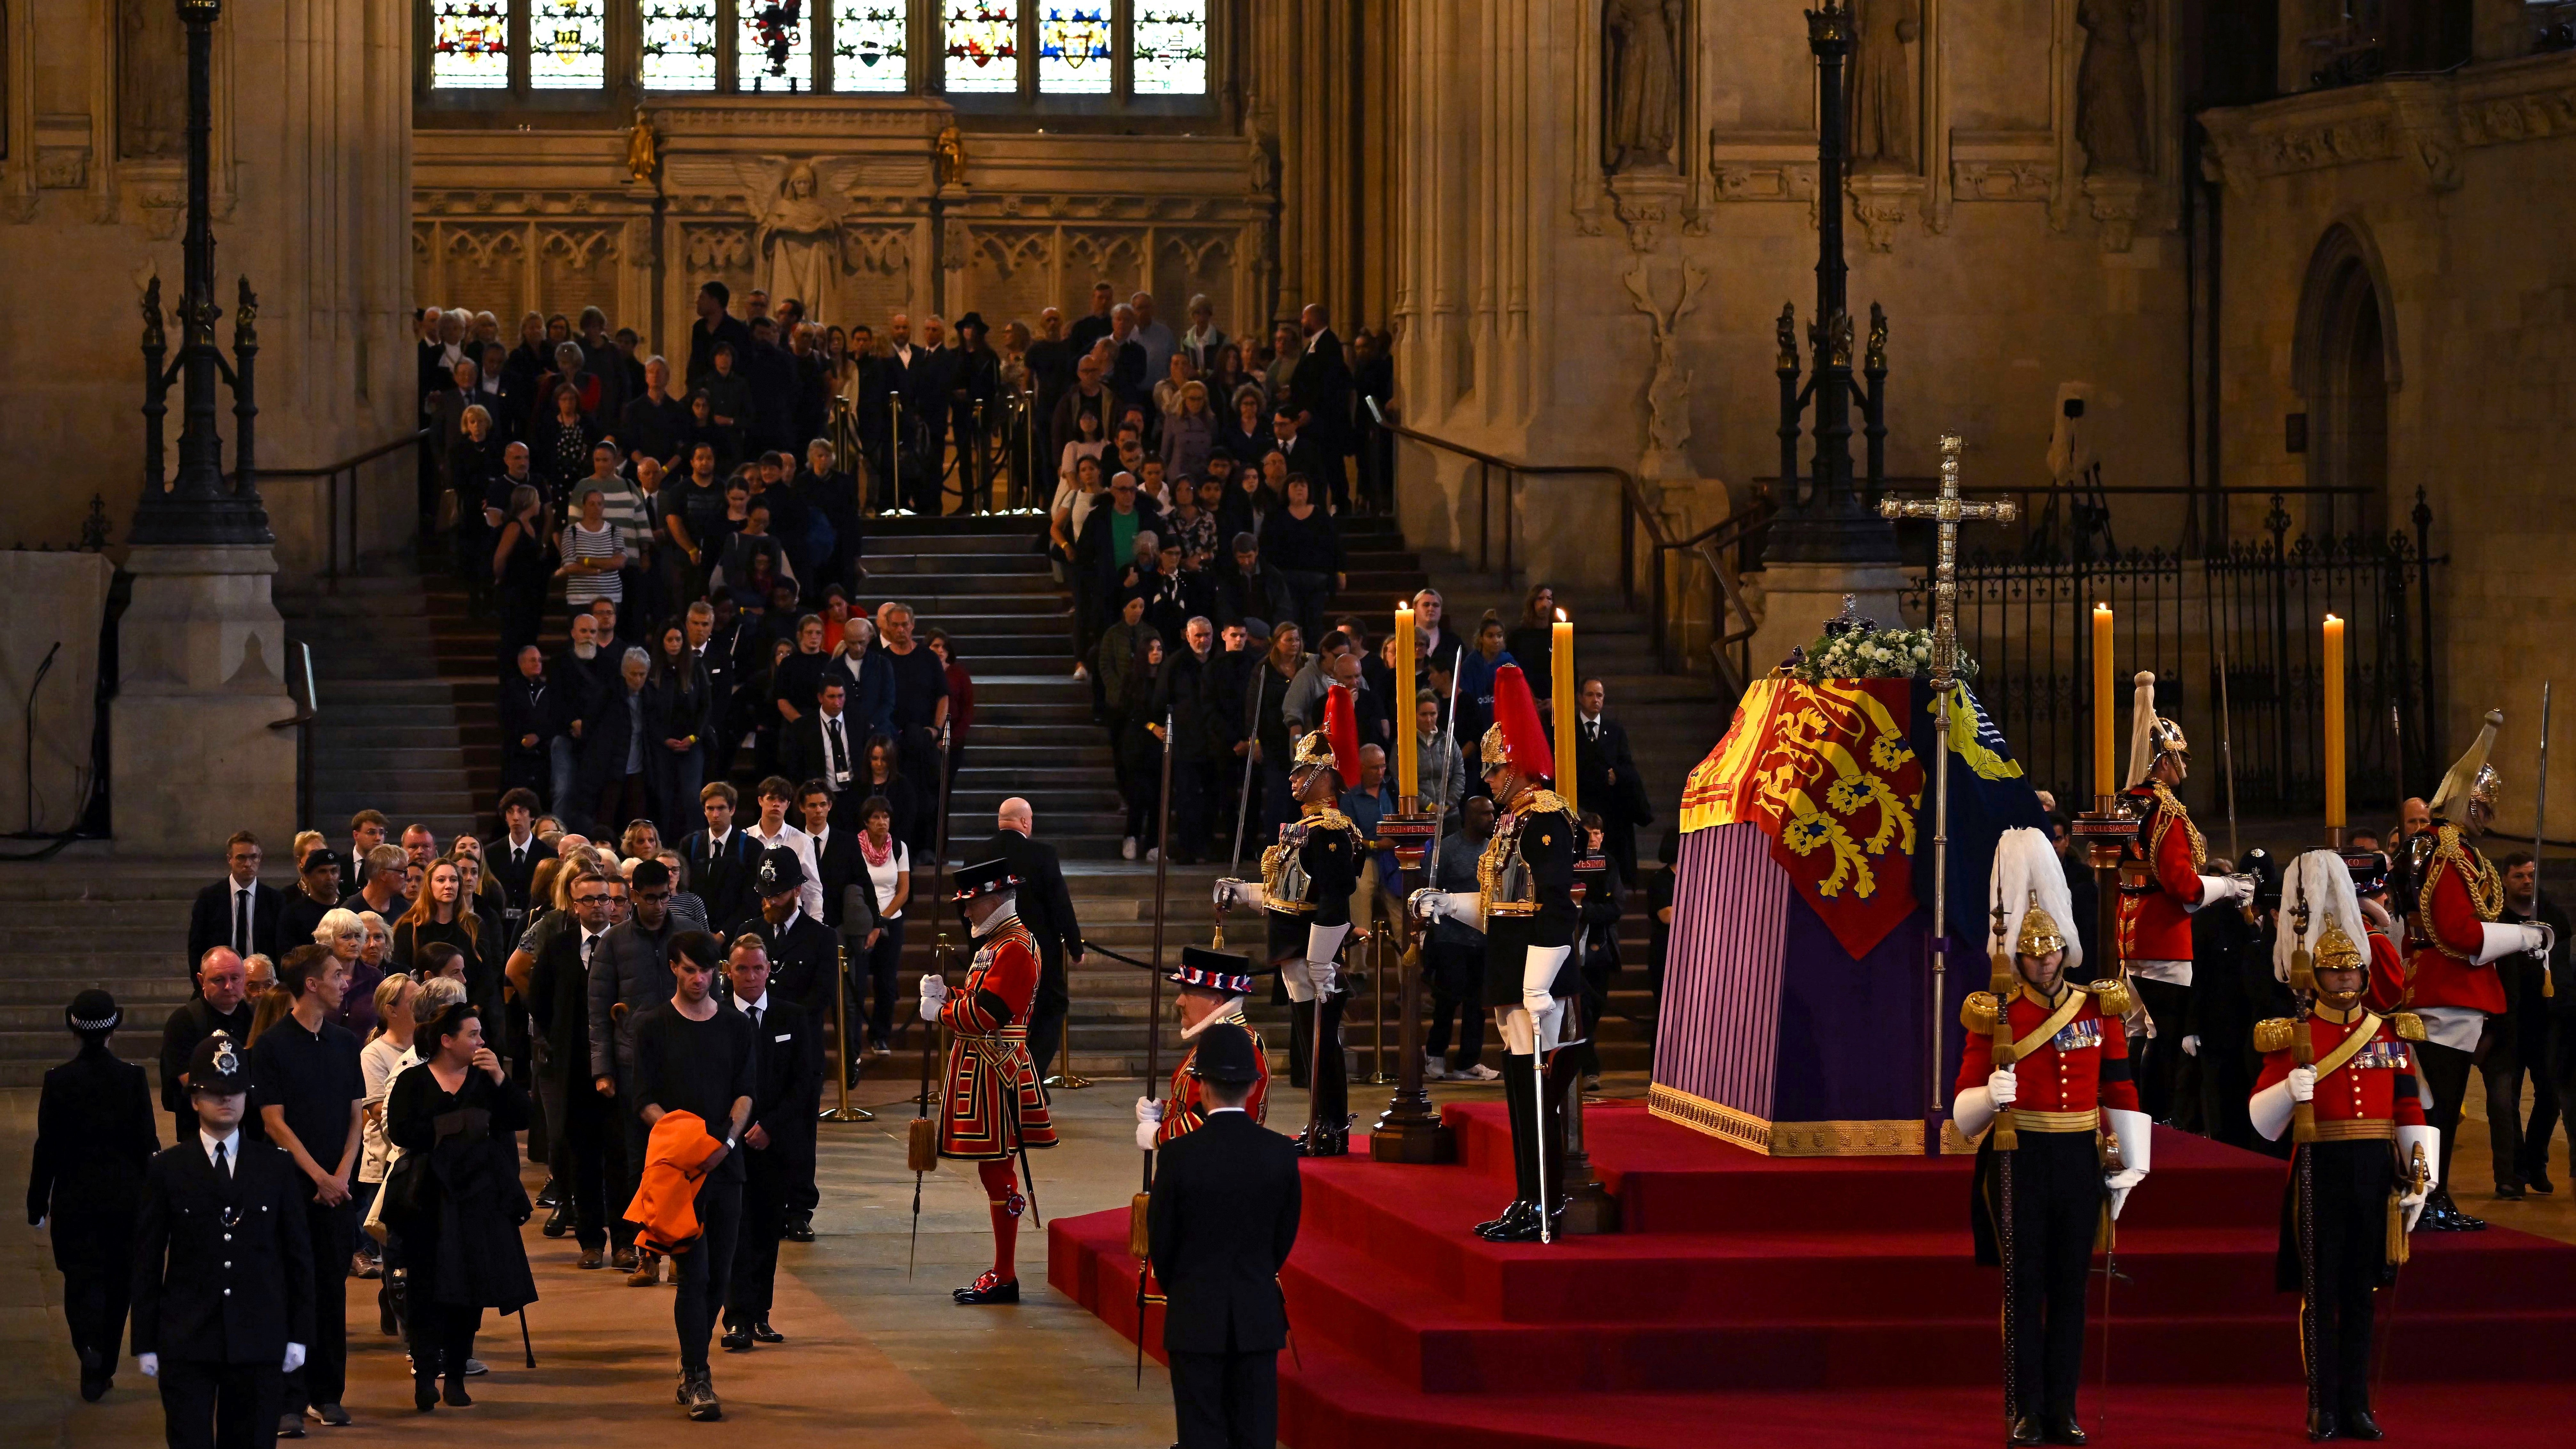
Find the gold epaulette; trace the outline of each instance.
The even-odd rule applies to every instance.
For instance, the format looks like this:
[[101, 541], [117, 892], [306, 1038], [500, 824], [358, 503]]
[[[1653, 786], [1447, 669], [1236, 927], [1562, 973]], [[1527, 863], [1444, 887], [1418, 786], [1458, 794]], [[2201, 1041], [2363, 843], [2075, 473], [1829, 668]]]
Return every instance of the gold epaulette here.
[[1572, 815], [1574, 809], [1562, 796], [1548, 789], [1540, 788], [1525, 797], [1525, 803], [1514, 812], [1525, 816], [1538, 813], [1560, 812]]
[[1357, 827], [1351, 819], [1336, 808], [1328, 805], [1303, 818], [1303, 822], [1311, 828], [1337, 829], [1357, 833]]
[[2399, 1039], [2412, 1042], [2422, 1042], [2428, 1039], [2422, 1018], [2416, 1013], [2409, 1011], [2402, 1011], [2391, 1014], [2389, 1020], [2392, 1030]]
[[2095, 998], [2097, 1007], [2104, 1016], [2119, 1017], [2128, 1015], [2134, 1004], [2133, 991], [2123, 978], [2106, 978], [2093, 982], [2087, 989]]
[[2295, 1024], [2290, 1018], [2270, 1018], [2256, 1024], [2253, 1034], [2253, 1041], [2257, 1051], [2266, 1054], [2286, 1049], [2291, 1045]]
[[1971, 1033], [1990, 1034], [1999, 1018], [2000, 1004], [1997, 997], [1990, 992], [1979, 991], [1969, 994], [1963, 1001], [1960, 1016], [1961, 1025]]

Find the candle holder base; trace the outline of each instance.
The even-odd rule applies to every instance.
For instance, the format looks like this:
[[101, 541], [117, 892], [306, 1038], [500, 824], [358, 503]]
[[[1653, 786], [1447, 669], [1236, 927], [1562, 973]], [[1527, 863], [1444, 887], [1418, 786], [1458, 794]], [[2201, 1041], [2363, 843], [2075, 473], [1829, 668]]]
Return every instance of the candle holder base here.
[[1397, 1099], [1376, 1122], [1369, 1137], [1369, 1155], [1372, 1161], [1421, 1165], [1441, 1165], [1457, 1161], [1456, 1133], [1442, 1122], [1425, 1094], [1416, 1093], [1411, 1101], [1400, 1091]]

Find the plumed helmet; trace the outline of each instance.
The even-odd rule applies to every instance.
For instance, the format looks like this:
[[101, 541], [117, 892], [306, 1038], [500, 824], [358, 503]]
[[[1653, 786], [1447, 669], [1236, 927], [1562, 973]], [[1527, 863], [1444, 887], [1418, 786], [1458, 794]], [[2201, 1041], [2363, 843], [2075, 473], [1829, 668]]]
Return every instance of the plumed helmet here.
[[2156, 675], [2151, 671], [2140, 671], [2133, 677], [2133, 716], [2126, 785], [2132, 787], [2142, 783], [2161, 759], [2169, 755], [2188, 757], [2189, 747], [2180, 724], [2156, 713], [2154, 694]]
[[1552, 750], [1524, 674], [1516, 663], [1500, 667], [1494, 681], [1494, 723], [1486, 732], [1480, 746], [1484, 770], [1505, 763], [1515, 766], [1525, 778], [1555, 780], [1556, 772]]
[[2304, 953], [2315, 970], [2368, 970], [2364, 944], [2369, 933], [2353, 885], [2351, 868], [2337, 850], [2319, 849], [2302, 853], [2289, 863], [2282, 886], [2282, 917], [2274, 942], [2274, 972], [2276, 980], [2302, 990], [2313, 989], [2313, 982], [2297, 982], [2297, 957]]
[[1331, 768], [1345, 786], [1359, 781], [1359, 745], [1351, 690], [1341, 685], [1328, 686], [1323, 699], [1324, 715], [1322, 727], [1302, 735], [1294, 745], [1290, 769], [1293, 784], [1301, 785], [1307, 773], [1318, 768]]
[[2434, 814], [2459, 819], [2471, 804], [2480, 805], [2493, 812], [2502, 782], [2488, 762], [2503, 717], [2501, 711], [2492, 709], [2486, 713], [2474, 742], [2446, 773], [2428, 805]]
[[1990, 878], [1990, 904], [2001, 910], [2000, 936], [1993, 944], [2000, 950], [2008, 943], [2015, 954], [2042, 955], [2062, 948], [2065, 953], [2061, 971], [2071, 978], [2084, 961], [2082, 943], [2067, 930], [2076, 919], [2060, 859], [2044, 831], [2024, 827], [2007, 830], [1999, 839]]

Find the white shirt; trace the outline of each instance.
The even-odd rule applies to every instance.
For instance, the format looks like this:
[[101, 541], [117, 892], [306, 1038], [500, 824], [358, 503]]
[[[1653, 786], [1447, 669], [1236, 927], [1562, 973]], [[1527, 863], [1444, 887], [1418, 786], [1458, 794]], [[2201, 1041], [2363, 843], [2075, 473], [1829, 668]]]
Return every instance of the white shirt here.
[[207, 1156], [210, 1166], [215, 1165], [217, 1149], [221, 1147], [223, 1154], [223, 1170], [229, 1178], [237, 1168], [242, 1136], [237, 1128], [221, 1139], [208, 1135], [201, 1126], [199, 1134], [202, 1150]]
[[757, 826], [747, 828], [745, 832], [765, 848], [781, 848], [795, 850], [805, 878], [799, 890], [799, 903], [802, 913], [818, 920], [823, 919], [822, 898], [818, 861], [812, 838], [799, 827], [782, 822], [776, 835], [763, 835]]
[[[818, 709], [818, 723], [823, 752], [822, 757], [817, 763], [823, 767], [825, 784], [836, 795], [849, 786], [856, 764], [856, 741], [852, 739], [846, 711], [840, 714], [821, 714]], [[836, 735], [840, 744], [839, 765], [835, 769], [833, 745]]]
[[885, 864], [880, 866], [868, 861], [863, 851], [861, 859], [868, 878], [880, 919], [893, 920], [901, 918], [901, 913], [889, 910], [909, 865], [907, 849], [900, 840], [889, 836], [890, 853]]
[[[768, 1008], [767, 993], [765, 989], [761, 997], [747, 1002], [737, 1001], [736, 1005], [738, 1010], [748, 1017], [755, 1012], [766, 1014]], [[794, 918], [790, 917], [790, 925]]]

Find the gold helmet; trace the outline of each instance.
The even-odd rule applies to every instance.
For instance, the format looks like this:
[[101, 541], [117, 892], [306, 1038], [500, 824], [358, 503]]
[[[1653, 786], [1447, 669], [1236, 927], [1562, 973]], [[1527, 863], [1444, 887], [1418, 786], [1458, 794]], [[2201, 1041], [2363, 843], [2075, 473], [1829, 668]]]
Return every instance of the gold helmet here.
[[2370, 930], [2361, 912], [2350, 871], [2337, 851], [2318, 849], [2291, 858], [2284, 872], [2281, 889], [2281, 919], [2273, 947], [2275, 979], [2300, 991], [2314, 990], [2313, 972], [2339, 969], [2369, 972], [2365, 943]]
[[2189, 744], [2179, 723], [2156, 713], [2154, 691], [2157, 676], [2151, 671], [2140, 671], [2133, 678], [2133, 717], [2126, 784], [2133, 787], [2143, 782], [2161, 760], [2169, 755], [2189, 760]]
[[2367, 963], [2359, 947], [2337, 923], [2330, 921], [2319, 934], [2312, 956], [2312, 969], [2317, 972], [2334, 971], [2367, 972]]
[[2058, 923], [2042, 904], [2037, 889], [2029, 891], [2029, 899], [2015, 941], [2015, 953], [2023, 956], [2040, 957], [2065, 948], [2066, 939]]
[[2030, 827], [2007, 829], [1999, 838], [1991, 867], [1989, 899], [1994, 916], [1991, 949], [1999, 958], [1999, 973], [2009, 975], [2011, 955], [2041, 956], [2063, 950], [2062, 970], [2069, 979], [2083, 966], [2083, 945], [2067, 930], [2075, 917], [2062, 863], [2045, 833]]

